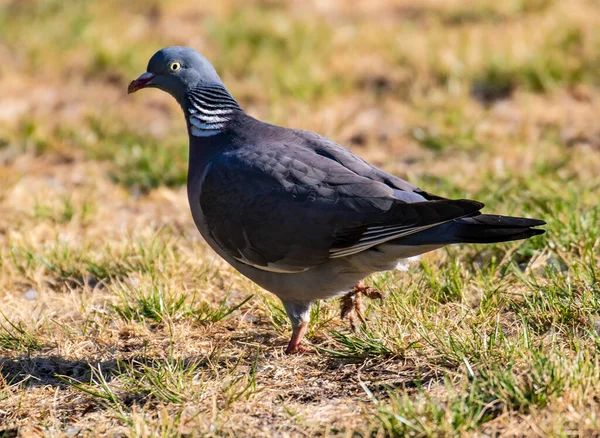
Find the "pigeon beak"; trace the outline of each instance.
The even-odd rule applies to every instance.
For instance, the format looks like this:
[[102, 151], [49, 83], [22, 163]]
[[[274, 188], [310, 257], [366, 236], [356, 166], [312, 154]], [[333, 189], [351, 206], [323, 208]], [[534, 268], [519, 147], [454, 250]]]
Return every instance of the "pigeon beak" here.
[[151, 82], [153, 78], [154, 80], [155, 75], [149, 72], [145, 72], [136, 79], [131, 82], [128, 87], [128, 94], [133, 93], [143, 88], [146, 88]]

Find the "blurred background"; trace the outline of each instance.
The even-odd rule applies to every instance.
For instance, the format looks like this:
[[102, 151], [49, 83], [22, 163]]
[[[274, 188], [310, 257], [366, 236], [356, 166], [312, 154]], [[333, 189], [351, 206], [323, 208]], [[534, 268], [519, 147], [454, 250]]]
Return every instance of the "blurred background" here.
[[456, 185], [472, 194], [482, 186], [481, 166], [511, 186], [514, 174], [527, 178], [544, 167], [549, 172], [576, 170], [583, 181], [594, 175], [588, 159], [580, 167], [573, 164], [580, 154], [596, 157], [600, 142], [597, 114], [600, 53], [598, 4], [592, 0], [568, 2], [549, 0], [466, 1], [452, 0], [383, 0], [356, 2], [329, 0], [293, 1], [227, 0], [214, 2], [151, 0], [114, 1], [2, 0], [0, 12], [0, 163], [12, 171], [3, 171], [4, 178], [13, 178], [33, 163], [56, 164], [59, 160], [100, 161], [110, 179], [133, 193], [147, 192], [161, 185], [177, 187], [185, 180], [186, 137], [178, 107], [167, 96], [155, 91], [126, 96], [127, 82], [145, 70], [148, 59], [156, 50], [169, 45], [187, 45], [203, 53], [216, 67], [231, 92], [251, 115], [272, 123], [318, 131], [396, 174], [427, 180], [427, 190], [452, 192]]
[[[423, 331], [440, 335], [428, 344], [438, 358], [447, 327], [454, 327], [466, 337], [495, 330], [490, 323], [504, 324], [516, 344], [532, 326], [542, 345], [547, 329], [565, 336], [561, 352], [565, 358], [597, 345], [597, 305], [600, 252], [600, 9], [597, 0], [362, 0], [214, 0], [0, 0], [0, 308], [13, 324], [0, 331], [0, 351], [6, 359], [36, 352], [47, 373], [36, 377], [52, 387], [62, 385], [53, 372], [90, 380], [88, 361], [119, 360], [135, 354], [162, 355], [168, 350], [184, 356], [209, 352], [214, 338], [228, 353], [255, 358], [254, 345], [284, 346], [289, 329], [276, 300], [233, 272], [204, 245], [191, 220], [186, 198], [187, 136], [183, 118], [175, 101], [157, 89], [126, 95], [127, 83], [145, 71], [149, 58], [163, 46], [187, 45], [203, 53], [215, 66], [230, 92], [250, 115], [267, 122], [315, 131], [345, 146], [376, 165], [441, 196], [477, 199], [486, 203], [486, 212], [536, 217], [548, 221], [547, 234], [515, 245], [479, 246], [431, 253], [413, 274], [422, 282], [414, 284], [404, 277], [377, 277], [378, 287], [400, 288], [408, 303], [436, 302], [429, 320], [442, 322]], [[0, 424], [43, 424], [40, 401], [50, 397], [41, 386], [10, 386], [36, 367], [0, 361], [5, 386], [0, 385]], [[327, 380], [340, 391], [336, 409], [304, 403], [301, 393], [293, 406], [310, 419], [328, 418], [346, 426], [370, 421], [355, 412], [373, 405], [356, 381], [348, 402], [347, 382]], [[329, 380], [335, 374], [315, 358], [299, 366], [276, 357], [280, 367], [294, 369], [280, 390], [297, 391], [296, 372]], [[404, 354], [417, 344], [410, 326], [416, 311], [406, 314], [396, 335], [383, 353]], [[315, 324], [309, 338], [330, 348], [342, 348], [328, 332], [338, 314], [335, 304], [323, 306], [326, 324]], [[570, 407], [530, 420], [547, 432], [568, 417], [575, 428], [584, 424]], [[488, 358], [534, 366], [525, 343], [519, 353], [499, 342]], [[251, 294], [258, 296], [243, 308], [257, 319], [237, 317], [226, 325], [209, 325], [228, 314], [209, 310], [239, 303]], [[235, 435], [257, 418], [264, 427], [274, 404], [255, 417], [216, 424]], [[539, 269], [529, 283], [520, 282], [518, 274], [495, 271], [514, 260], [521, 269]], [[502, 427], [521, 428], [529, 405], [519, 406], [503, 419]], [[91, 417], [58, 409], [53, 414], [65, 424]], [[135, 424], [137, 414], [127, 414], [125, 423], [110, 415], [103, 428]], [[467, 382], [462, 358], [455, 368], [440, 368]], [[452, 317], [467, 310], [476, 314], [469, 327]], [[164, 314], [176, 321], [177, 340], [162, 324]], [[219, 401], [228, 390], [219, 387], [223, 374], [206, 374], [218, 378], [212, 386]], [[310, 383], [307, 376], [302, 384], [320, 394], [324, 381]], [[260, 337], [241, 342], [232, 335], [234, 331]], [[73, 393], [65, 391], [60, 396], [67, 411]], [[267, 367], [262, 373], [267, 387], [274, 381]], [[206, 325], [188, 327], [190, 314]], [[533, 279], [550, 286], [541, 295]], [[408, 381], [419, 373], [401, 368]], [[122, 385], [142, 385], [139, 376]], [[471, 345], [475, 363], [481, 349]], [[249, 408], [235, 404], [236, 416]], [[583, 382], [570, 395], [583, 394]], [[225, 360], [219, 373], [232, 367]]]

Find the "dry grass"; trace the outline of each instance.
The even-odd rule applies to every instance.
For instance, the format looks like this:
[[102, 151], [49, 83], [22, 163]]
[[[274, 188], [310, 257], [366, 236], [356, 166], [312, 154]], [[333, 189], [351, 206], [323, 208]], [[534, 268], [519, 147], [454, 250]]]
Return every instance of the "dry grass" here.
[[[369, 2], [323, 1], [113, 1], [0, 0], [0, 403], [0, 436], [299, 436], [303, 435], [380, 436], [588, 436], [600, 434], [599, 348], [600, 344], [600, 176], [600, 45], [598, 5], [592, 0], [435, 1], [387, 0]], [[383, 303], [369, 303], [370, 324], [354, 334], [338, 318], [338, 303], [324, 302], [314, 312], [309, 338], [315, 349], [303, 356], [285, 357], [282, 352], [291, 330], [278, 301], [232, 270], [209, 250], [192, 223], [185, 194], [187, 141], [178, 107], [168, 96], [155, 91], [126, 96], [126, 83], [144, 70], [148, 58], [160, 47], [179, 43], [197, 48], [214, 62], [232, 93], [252, 115], [270, 122], [317, 131], [345, 145], [367, 159], [440, 195], [470, 197], [485, 201], [490, 211], [544, 218], [548, 223], [546, 236], [510, 244], [453, 248], [430, 254], [407, 271], [377, 275], [368, 281], [388, 295]]]

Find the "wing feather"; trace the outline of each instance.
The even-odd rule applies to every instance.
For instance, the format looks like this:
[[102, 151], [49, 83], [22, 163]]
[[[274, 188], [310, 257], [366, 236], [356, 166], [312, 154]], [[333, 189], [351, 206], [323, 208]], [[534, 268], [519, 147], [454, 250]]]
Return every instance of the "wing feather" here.
[[483, 204], [466, 200], [442, 200], [428, 201], [420, 195], [416, 197], [420, 202], [409, 203], [394, 196], [396, 188], [358, 174], [335, 160], [325, 159], [309, 149], [281, 146], [270, 148], [268, 144], [237, 149], [221, 154], [214, 160], [202, 183], [201, 195], [199, 201], [210, 235], [223, 250], [238, 261], [266, 271], [284, 273], [302, 272], [334, 258], [352, 255], [387, 241], [411, 234], [453, 219], [469, 215], [480, 209]]

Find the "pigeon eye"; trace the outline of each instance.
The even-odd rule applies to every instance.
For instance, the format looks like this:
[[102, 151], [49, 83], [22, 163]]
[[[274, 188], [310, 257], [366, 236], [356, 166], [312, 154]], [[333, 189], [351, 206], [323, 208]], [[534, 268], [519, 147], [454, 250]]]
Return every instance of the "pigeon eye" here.
[[181, 64], [178, 62], [172, 62], [169, 67], [172, 72], [178, 71], [181, 67]]

